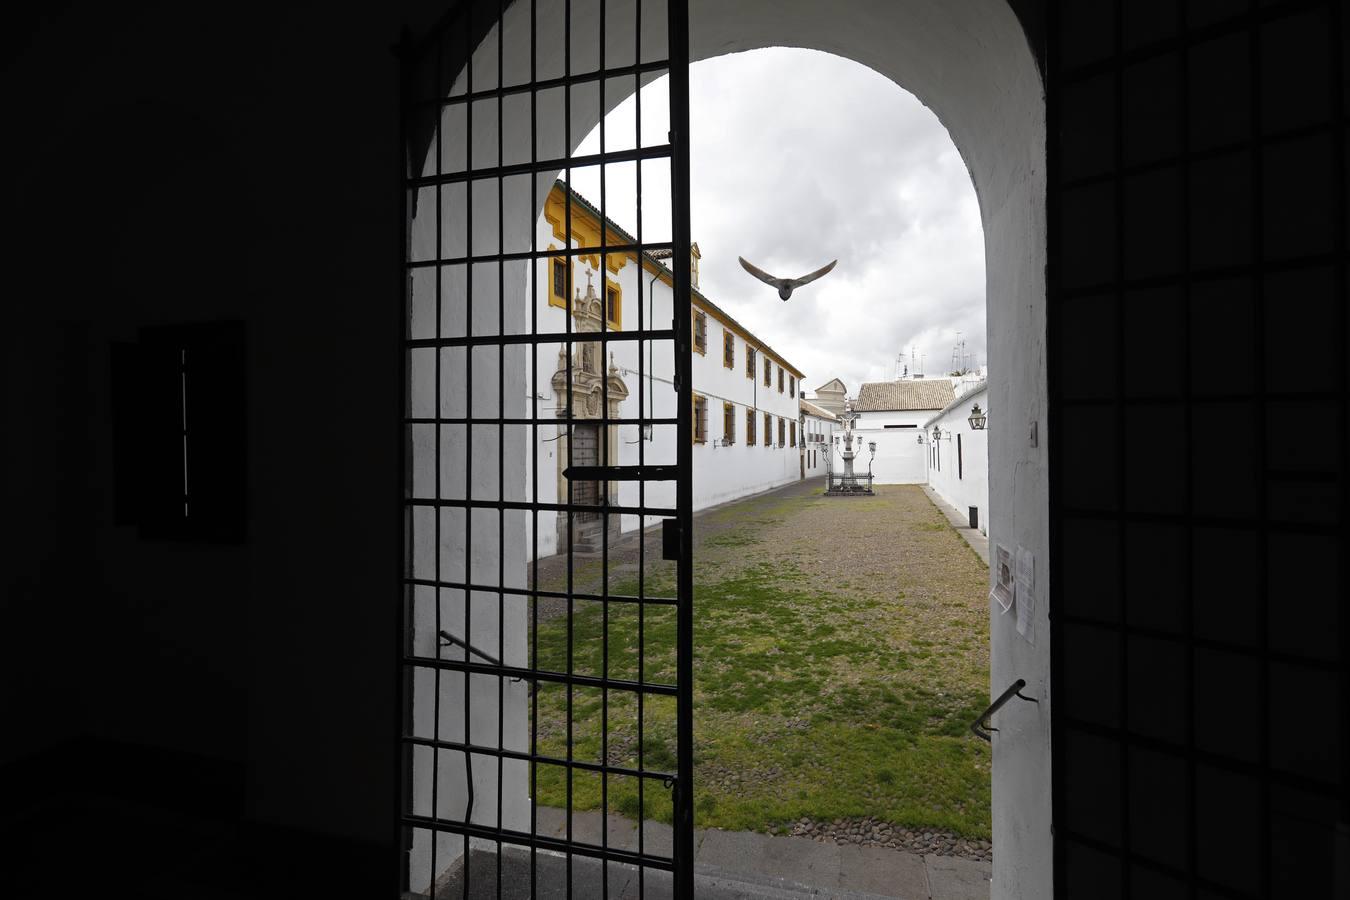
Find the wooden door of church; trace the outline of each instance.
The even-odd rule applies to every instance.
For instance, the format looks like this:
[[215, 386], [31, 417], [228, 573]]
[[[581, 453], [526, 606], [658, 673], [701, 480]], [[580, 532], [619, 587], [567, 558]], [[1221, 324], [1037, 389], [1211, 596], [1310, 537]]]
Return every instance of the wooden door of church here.
[[[399, 597], [399, 889], [404, 896], [515, 897], [693, 897], [692, 538], [692, 432], [688, 121], [688, 0], [459, 0], [440, 24], [401, 44], [404, 220], [400, 308], [403, 385]], [[605, 280], [654, 272], [672, 283], [672, 319], [657, 321], [641, 302], [588, 319], [576, 280], [585, 267]], [[597, 557], [574, 562], [578, 520], [600, 520]], [[608, 129], [602, 113], [635, 92], [636, 125]], [[636, 537], [658, 525], [665, 540], [660, 554]], [[563, 196], [560, 213], [545, 216], [549, 196]], [[582, 211], [605, 224], [579, 228]], [[597, 185], [583, 207], [580, 183]]]
[[[600, 465], [600, 447], [599, 428], [595, 423], [578, 422], [571, 427], [571, 464], [576, 467], [595, 467]], [[598, 507], [600, 503], [600, 482], [593, 480], [573, 480], [572, 485], [574, 503], [581, 507]], [[574, 521], [591, 521], [599, 517], [599, 511], [574, 513]]]

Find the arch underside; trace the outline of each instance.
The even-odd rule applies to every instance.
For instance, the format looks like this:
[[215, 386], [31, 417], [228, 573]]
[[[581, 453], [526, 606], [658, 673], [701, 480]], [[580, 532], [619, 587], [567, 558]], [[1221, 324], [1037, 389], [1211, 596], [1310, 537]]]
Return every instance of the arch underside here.
[[[977, 192], [985, 239], [988, 359], [992, 374], [990, 406], [1003, 412], [989, 420], [990, 540], [1031, 550], [1042, 573], [1049, 570], [1045, 339], [1045, 106], [1040, 74], [1019, 22], [1005, 1], [841, 0], [831, 3], [773, 0], [691, 0], [690, 43], [693, 61], [779, 45], [829, 52], [869, 67], [916, 95], [944, 123], [966, 164]], [[994, 896], [1051, 896], [1050, 664], [1047, 585], [1041, 577], [1035, 590], [1035, 645], [1013, 632], [1010, 622], [991, 615], [991, 691], [997, 693], [1019, 676], [1042, 702], [1001, 723], [993, 763]], [[410, 237], [412, 259], [455, 255], [471, 242], [476, 253], [526, 249], [557, 173], [539, 172], [502, 183], [503, 211], [470, 188], [442, 198], [439, 230], [428, 197], [416, 198]], [[659, 72], [606, 83], [603, 99], [571, 105], [571, 119], [565, 123], [562, 103], [539, 103], [532, 133], [528, 104], [503, 104], [501, 136], [492, 124], [474, 124], [473, 165], [501, 153], [529, 161], [531, 133], [537, 158], [570, 155], [610, 109]], [[473, 57], [475, 85], [493, 86], [500, 61], [506, 83], [529, 80], [527, 54], [508, 49], [529, 46], [531, 34], [562, 35], [562, 2], [519, 2], [507, 8], [500, 37], [507, 57], [498, 61], [496, 27], [487, 27]], [[634, 62], [635, 46], [663, 45], [664, 4], [655, 15], [644, 4], [644, 38], [634, 41], [631, 0], [610, 0], [606, 5], [606, 68]], [[411, 143], [423, 174], [445, 171], [464, 170], [470, 161], [468, 144], [437, 141], [434, 123], [414, 123]], [[575, 0], [570, 4], [573, 72], [598, 66], [599, 0]], [[494, 470], [476, 476], [486, 493], [525, 498], [525, 456], [521, 447], [498, 447], [486, 433], [474, 451], [505, 458], [501, 485]], [[503, 284], [503, 325], [508, 333], [528, 333], [529, 279]], [[506, 382], [501, 402], [506, 415], [527, 415], [524, 350], [507, 362], [520, 383]], [[563, 40], [539, 40], [536, 49], [537, 79], [563, 73]], [[507, 654], [524, 661], [524, 624], [483, 617], [479, 639], [496, 645], [500, 629], [522, 629]], [[496, 303], [474, 306], [475, 322], [451, 322], [449, 327], [489, 334], [498, 327]], [[442, 112], [441, 135], [463, 133], [465, 105]], [[524, 555], [499, 561], [509, 581], [524, 585]], [[461, 553], [462, 537], [442, 534], [442, 552]], [[465, 216], [448, 212], [473, 205], [474, 238], [468, 242]], [[412, 284], [414, 313], [431, 287]], [[463, 91], [467, 79], [462, 67], [448, 94]], [[1028, 425], [1042, 419], [1038, 440], [1028, 440]], [[479, 791], [495, 792], [495, 782], [475, 782]], [[412, 450], [415, 457], [435, 452], [427, 445]]]

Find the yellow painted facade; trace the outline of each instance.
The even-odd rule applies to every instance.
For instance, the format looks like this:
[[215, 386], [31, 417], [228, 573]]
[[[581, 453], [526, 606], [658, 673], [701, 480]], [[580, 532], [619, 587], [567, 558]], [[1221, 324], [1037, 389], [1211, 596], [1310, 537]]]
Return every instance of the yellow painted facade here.
[[[696, 314], [702, 312], [738, 336], [760, 354], [771, 359], [800, 380], [802, 373], [766, 346], [761, 341], [700, 293], [697, 288], [697, 268], [701, 253], [695, 244], [691, 249], [692, 277], [695, 287], [692, 303]], [[571, 204], [570, 223], [573, 247], [593, 251], [576, 257], [598, 271], [600, 267], [601, 224], [599, 216], [584, 202], [575, 199]], [[565, 187], [556, 182], [545, 203], [544, 215], [558, 244], [549, 244], [550, 251], [568, 245], [567, 228], [569, 222]], [[605, 253], [608, 273], [618, 274], [636, 255], [630, 251]], [[658, 277], [661, 282], [673, 288], [673, 281], [670, 271], [654, 259], [643, 257], [642, 270]], [[634, 243], [632, 238], [611, 225], [605, 231], [605, 246], [618, 246]], [[566, 308], [566, 299], [554, 293], [551, 266], [549, 272], [549, 305]], [[621, 324], [611, 319], [610, 326], [618, 330]], [[607, 284], [617, 284], [607, 278]]]

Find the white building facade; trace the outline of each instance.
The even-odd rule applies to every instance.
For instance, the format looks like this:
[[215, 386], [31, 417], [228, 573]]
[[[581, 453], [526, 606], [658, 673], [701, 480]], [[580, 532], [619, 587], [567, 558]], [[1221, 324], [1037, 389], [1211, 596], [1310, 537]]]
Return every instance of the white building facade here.
[[[695, 510], [766, 490], [801, 477], [797, 395], [803, 374], [698, 290], [699, 249], [694, 245], [692, 264], [693, 295], [692, 410], [676, 410], [673, 342], [625, 340], [608, 334], [672, 327], [672, 274], [658, 255], [644, 253], [640, 263], [633, 252], [557, 256], [540, 262], [534, 275], [536, 330], [540, 334], [568, 331], [567, 295], [571, 289], [572, 334], [595, 334], [595, 339], [573, 338], [570, 361], [565, 342], [542, 344], [527, 363], [528, 401], [543, 419], [551, 412], [564, 418], [569, 394], [574, 412], [573, 425], [541, 426], [529, 446], [527, 495], [547, 504], [568, 502], [569, 480], [562, 474], [569, 465], [673, 465], [676, 461], [676, 425], [601, 424], [604, 419], [672, 418], [688, 413], [694, 424], [693, 479]], [[556, 182], [537, 227], [538, 247], [549, 249], [599, 247], [602, 216], [584, 197]], [[576, 551], [599, 550], [603, 526], [601, 513], [572, 513], [560, 513], [539, 516], [528, 555], [542, 557], [566, 550], [569, 532]], [[674, 482], [609, 482], [607, 503], [621, 506], [674, 507]], [[601, 482], [572, 482], [572, 502], [600, 505]], [[635, 245], [636, 240], [611, 221], [605, 223], [605, 245]], [[610, 536], [640, 527], [638, 515], [611, 515]]]
[[988, 413], [988, 383], [978, 383], [923, 424], [928, 470], [928, 483], [939, 496], [964, 516], [972, 516], [981, 532], [988, 533], [989, 492], [988, 469], [988, 433], [986, 429]]
[[801, 467], [803, 477], [810, 478], [823, 476], [831, 471], [835, 433], [839, 426], [838, 417], [831, 412], [820, 407], [810, 400], [800, 399]]
[[[955, 394], [950, 379], [914, 379], [862, 384], [851, 411], [856, 415], [854, 429], [861, 443], [854, 465], [855, 473], [862, 474], [869, 462], [876, 484], [924, 484], [928, 479], [925, 445], [919, 441], [926, 421], [954, 400]], [[876, 445], [875, 458], [871, 457], [869, 446], [873, 441]]]

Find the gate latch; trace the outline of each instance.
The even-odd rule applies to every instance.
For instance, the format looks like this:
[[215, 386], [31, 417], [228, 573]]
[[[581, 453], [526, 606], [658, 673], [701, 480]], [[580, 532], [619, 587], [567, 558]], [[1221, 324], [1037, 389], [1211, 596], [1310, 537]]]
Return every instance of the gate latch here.
[[662, 560], [678, 561], [680, 548], [680, 528], [678, 519], [672, 518], [667, 518], [662, 521]]

